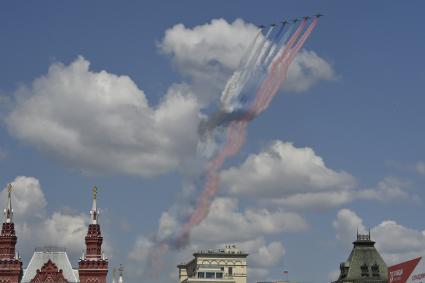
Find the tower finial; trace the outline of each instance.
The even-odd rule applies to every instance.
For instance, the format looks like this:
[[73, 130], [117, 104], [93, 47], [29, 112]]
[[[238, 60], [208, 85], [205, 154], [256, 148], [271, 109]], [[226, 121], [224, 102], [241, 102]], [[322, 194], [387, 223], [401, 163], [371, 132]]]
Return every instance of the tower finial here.
[[123, 276], [124, 268], [121, 263], [120, 266], [118, 270], [119, 270], [119, 276], [118, 283], [124, 283]]
[[98, 190], [96, 186], [94, 186], [92, 190], [93, 194], [93, 199], [96, 199], [97, 195], [97, 190]]
[[99, 216], [99, 211], [97, 209], [96, 198], [97, 200], [97, 192], [98, 190], [96, 186], [94, 186], [92, 190], [93, 195], [93, 199], [92, 210], [90, 211], [92, 222], [92, 224], [97, 224], [98, 214]]
[[11, 199], [12, 185], [10, 182], [7, 186], [8, 197], [8, 201], [6, 209], [4, 210], [4, 214], [6, 219], [6, 223], [11, 223], [12, 221], [13, 212]]

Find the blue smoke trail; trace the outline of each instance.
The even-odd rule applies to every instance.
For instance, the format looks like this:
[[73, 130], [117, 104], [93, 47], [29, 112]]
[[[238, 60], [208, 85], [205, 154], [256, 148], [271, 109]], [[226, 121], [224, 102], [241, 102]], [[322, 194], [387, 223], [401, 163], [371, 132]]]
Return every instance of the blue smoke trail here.
[[266, 64], [268, 67], [276, 56], [279, 51], [280, 50], [281, 50], [284, 44], [286, 44], [287, 41], [289, 37], [292, 33], [295, 26], [295, 24], [287, 24], [288, 28], [282, 36], [277, 42], [274, 49], [273, 50], [269, 56], [266, 61]]

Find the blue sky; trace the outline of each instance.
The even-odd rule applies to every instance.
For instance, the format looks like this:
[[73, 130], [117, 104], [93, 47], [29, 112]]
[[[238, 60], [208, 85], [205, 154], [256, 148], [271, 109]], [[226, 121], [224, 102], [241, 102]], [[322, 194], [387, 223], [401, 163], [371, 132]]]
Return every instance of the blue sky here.
[[[139, 282], [147, 259], [143, 251], [150, 247], [149, 237], [157, 233], [160, 216], [176, 205], [188, 168], [172, 162], [181, 162], [190, 150], [190, 135], [196, 127], [185, 99], [181, 110], [188, 114], [168, 127], [150, 127], [140, 111], [140, 117], [115, 108], [118, 94], [139, 105], [142, 90], [147, 102], [146, 112], [163, 109], [172, 85], [184, 83], [195, 100], [203, 95], [214, 97], [213, 91], [224, 85], [207, 85], [204, 95], [195, 87], [197, 74], [205, 70], [202, 62], [178, 49], [176, 45], [190, 42], [185, 37], [198, 26], [208, 27], [195, 36], [210, 38], [209, 32], [221, 31], [211, 20], [222, 19], [231, 33], [240, 28], [248, 34], [249, 24], [264, 24], [319, 12], [325, 14], [305, 46], [306, 52], [314, 51], [321, 64], [300, 65], [306, 71], [318, 71], [313, 84], [299, 92], [288, 89], [278, 92], [269, 109], [249, 125], [247, 142], [238, 156], [225, 164], [222, 187], [216, 208], [234, 213], [236, 224], [240, 224], [248, 238], [222, 235], [223, 241], [212, 239], [195, 242], [187, 250], [170, 253], [157, 281], [170, 282], [169, 274], [177, 275], [176, 263], [189, 257], [192, 248], [239, 242], [255, 257], [261, 249], [267, 251], [264, 266], [253, 260], [251, 280], [279, 279], [284, 268], [289, 269], [291, 279], [303, 282], [328, 282], [339, 265], [348, 255], [355, 228], [370, 228], [387, 262], [391, 263], [423, 253], [425, 249], [424, 225], [418, 216], [424, 213], [425, 139], [423, 128], [425, 99], [423, 95], [425, 41], [422, 35], [423, 4], [420, 0], [404, 3], [393, 1], [249, 1], [184, 1], [172, 2], [142, 1], [114, 2], [110, 1], [36, 2], [15, 1], [3, 4], [0, 13], [1, 50], [0, 55], [0, 174], [2, 188], [19, 176], [27, 177], [16, 180], [16, 221], [32, 223], [34, 230], [19, 238], [20, 249], [27, 263], [34, 246], [50, 244], [68, 245], [75, 265], [81, 250], [79, 235], [91, 205], [90, 190], [93, 185], [99, 186], [99, 205], [102, 210], [101, 219], [112, 267], [123, 263], [127, 268], [128, 282]], [[269, 176], [248, 194], [232, 189], [243, 176], [256, 174], [249, 162], [249, 156], [255, 155], [268, 165], [261, 154], [274, 151], [283, 156], [270, 164], [291, 169], [294, 161], [301, 162], [300, 178]], [[107, 71], [105, 80], [113, 80], [115, 75], [130, 77], [110, 93], [110, 103], [93, 103], [89, 81], [80, 85], [92, 74], [96, 76], [103, 70]], [[54, 127], [37, 124], [37, 113], [55, 123], [68, 125], [89, 140], [88, 146], [75, 145]], [[274, 228], [262, 234], [252, 230], [254, 222], [249, 213], [266, 217]], [[121, 127], [108, 123], [109, 118], [139, 130], [141, 144], [133, 144]], [[323, 187], [331, 195], [314, 195], [319, 188], [303, 179], [321, 173], [326, 174]], [[197, 231], [199, 237], [214, 225], [225, 225], [218, 212]], [[163, 149], [150, 139], [157, 136], [176, 140], [176, 144]], [[67, 75], [75, 75], [77, 83], [66, 90], [59, 81]], [[176, 34], [180, 22], [186, 31], [175, 40], [166, 41], [166, 31]], [[415, 245], [396, 247], [391, 245], [400, 235]], [[51, 240], [42, 237], [36, 227], [50, 227]], [[192, 47], [194, 56], [207, 54], [214, 49]], [[276, 202], [263, 195], [263, 185], [275, 194]], [[32, 97], [45, 97], [48, 104], [32, 103]], [[32, 82], [43, 76], [47, 79], [38, 86]], [[304, 84], [308, 74], [291, 83]], [[19, 205], [30, 208], [19, 217]], [[69, 230], [51, 228], [71, 223]], [[325, 67], [331, 67], [331, 76], [322, 75]], [[232, 46], [233, 37], [229, 36], [223, 46]], [[68, 100], [74, 93], [78, 92], [79, 100]], [[129, 160], [141, 151], [133, 166]], [[241, 27], [236, 27], [235, 19], [242, 19]], [[325, 164], [317, 167], [317, 158], [321, 158]], [[112, 150], [123, 154], [113, 159]], [[231, 63], [224, 68], [231, 75]], [[285, 159], [286, 154], [294, 154], [293, 159]], [[47, 75], [50, 65], [57, 68]], [[120, 137], [109, 144], [109, 137]], [[72, 233], [73, 237], [63, 237], [63, 233]], [[89, 62], [91, 67], [85, 71], [84, 64]], [[169, 106], [173, 113], [179, 105]], [[51, 111], [46, 117], [44, 106]], [[69, 70], [75, 62], [74, 74]]]

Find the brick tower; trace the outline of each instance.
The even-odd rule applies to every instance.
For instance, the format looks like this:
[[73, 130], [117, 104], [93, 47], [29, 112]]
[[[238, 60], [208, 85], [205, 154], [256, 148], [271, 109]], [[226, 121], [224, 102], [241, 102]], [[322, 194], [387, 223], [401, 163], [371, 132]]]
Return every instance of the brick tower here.
[[8, 194], [8, 201], [6, 209], [4, 211], [5, 218], [3, 223], [1, 232], [0, 237], [0, 283], [19, 283], [22, 273], [22, 262], [16, 252], [15, 248], [17, 241], [17, 237], [15, 233], [14, 224], [12, 218], [13, 214], [11, 198], [12, 186], [10, 183], [7, 188]]
[[85, 238], [86, 248], [86, 252], [80, 260], [79, 263], [79, 277], [81, 283], [106, 283], [106, 279], [108, 271], [108, 260], [103, 256], [101, 248], [103, 239], [98, 221], [99, 212], [96, 205], [97, 189], [95, 186], [93, 189], [93, 199], [92, 210], [90, 211], [91, 217], [91, 224], [89, 224], [88, 230], [87, 234]]

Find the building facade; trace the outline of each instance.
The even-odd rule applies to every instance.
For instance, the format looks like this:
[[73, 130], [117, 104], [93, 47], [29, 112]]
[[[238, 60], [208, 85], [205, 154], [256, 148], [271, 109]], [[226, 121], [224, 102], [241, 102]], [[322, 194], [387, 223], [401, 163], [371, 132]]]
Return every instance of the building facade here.
[[108, 261], [102, 253], [102, 245], [103, 239], [98, 221], [98, 217], [99, 213], [96, 202], [97, 194], [97, 189], [93, 187], [93, 199], [92, 210], [90, 211], [91, 219], [85, 239], [86, 250], [83, 256], [78, 263], [78, 268], [73, 268], [64, 249], [50, 248], [36, 249], [27, 267], [23, 269], [23, 264], [21, 259], [15, 250], [17, 241], [17, 236], [14, 229], [12, 202], [11, 197], [12, 187], [9, 183], [8, 188], [8, 200], [6, 209], [4, 211], [4, 220], [0, 237], [0, 283], [18, 283], [41, 282], [106, 283], [108, 268]]
[[246, 260], [248, 255], [240, 250], [235, 245], [229, 246], [228, 245], [223, 249], [216, 250], [200, 251], [193, 254], [194, 258], [187, 263], [178, 265], [179, 273], [179, 283], [208, 283], [212, 282], [231, 283], [247, 283], [247, 265]]
[[388, 283], [387, 266], [379, 253], [374, 246], [375, 242], [371, 240], [370, 233], [367, 235], [362, 235], [357, 233], [357, 239], [353, 243], [353, 248], [347, 260], [340, 264], [340, 274], [338, 280], [333, 283]]

